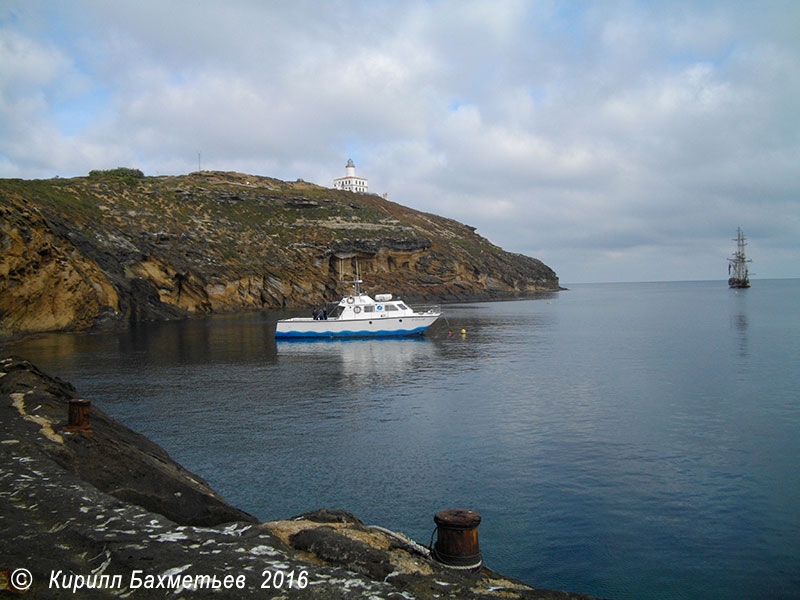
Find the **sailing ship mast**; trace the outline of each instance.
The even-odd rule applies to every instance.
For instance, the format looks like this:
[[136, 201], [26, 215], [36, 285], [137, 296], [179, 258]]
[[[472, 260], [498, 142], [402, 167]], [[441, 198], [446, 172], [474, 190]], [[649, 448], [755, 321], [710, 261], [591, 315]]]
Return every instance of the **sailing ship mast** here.
[[745, 251], [746, 239], [740, 226], [737, 229], [737, 237], [732, 240], [737, 242], [737, 247], [732, 257], [728, 259], [729, 263], [728, 272], [729, 270], [729, 278], [728, 282], [730, 288], [746, 288], [750, 287], [749, 276], [747, 265], [751, 260], [746, 258]]

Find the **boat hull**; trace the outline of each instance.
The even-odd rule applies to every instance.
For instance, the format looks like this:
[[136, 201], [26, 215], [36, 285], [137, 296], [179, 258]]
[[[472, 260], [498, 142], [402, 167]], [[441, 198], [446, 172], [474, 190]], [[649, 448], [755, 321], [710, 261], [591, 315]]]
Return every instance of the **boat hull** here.
[[729, 287], [734, 288], [749, 288], [750, 286], [749, 280], [745, 279], [740, 279], [731, 277], [728, 281]]
[[304, 318], [289, 319], [277, 321], [275, 336], [277, 339], [308, 338], [359, 337], [381, 337], [422, 335], [426, 329], [435, 322], [439, 314], [428, 315], [406, 316], [395, 318], [386, 318], [347, 320], [340, 321], [335, 319], [323, 320], [316, 320]]

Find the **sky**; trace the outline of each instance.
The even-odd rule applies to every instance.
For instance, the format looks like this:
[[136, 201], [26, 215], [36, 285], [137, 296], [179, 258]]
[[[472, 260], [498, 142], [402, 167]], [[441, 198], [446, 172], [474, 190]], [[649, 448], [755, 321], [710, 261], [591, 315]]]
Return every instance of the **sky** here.
[[0, 177], [41, 178], [83, 176], [93, 169], [137, 167], [147, 175], [180, 175], [201, 169], [235, 171], [331, 186], [351, 157], [372, 191], [406, 206], [463, 221], [503, 249], [539, 258], [555, 270], [562, 283], [725, 279], [738, 225], [746, 234], [753, 278], [800, 277], [800, 2], [610, 1], [313, 1], [203, 0], [0, 0]]

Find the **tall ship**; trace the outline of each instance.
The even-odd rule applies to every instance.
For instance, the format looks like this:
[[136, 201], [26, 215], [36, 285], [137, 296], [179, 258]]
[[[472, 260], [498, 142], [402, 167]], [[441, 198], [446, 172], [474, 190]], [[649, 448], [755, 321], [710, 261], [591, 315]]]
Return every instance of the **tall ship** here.
[[729, 264], [728, 269], [728, 273], [729, 277], [728, 282], [729, 287], [734, 288], [749, 288], [750, 286], [747, 263], [752, 261], [746, 258], [745, 249], [746, 239], [740, 226], [737, 229], [737, 237], [732, 239], [738, 243], [736, 249], [732, 257], [728, 259]]

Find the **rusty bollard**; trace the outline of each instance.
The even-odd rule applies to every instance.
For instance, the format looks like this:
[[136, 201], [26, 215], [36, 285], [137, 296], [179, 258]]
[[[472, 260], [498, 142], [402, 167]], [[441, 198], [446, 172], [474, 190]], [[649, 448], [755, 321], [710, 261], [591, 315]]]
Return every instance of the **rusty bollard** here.
[[431, 555], [434, 560], [445, 566], [452, 568], [478, 571], [482, 565], [482, 557], [479, 546], [477, 528], [481, 521], [480, 515], [474, 511], [459, 509], [451, 509], [438, 512], [434, 517], [437, 528], [437, 540], [431, 551]]
[[86, 431], [90, 430], [90, 410], [91, 402], [86, 399], [70, 399], [68, 411], [68, 425], [67, 430], [79, 430]]

